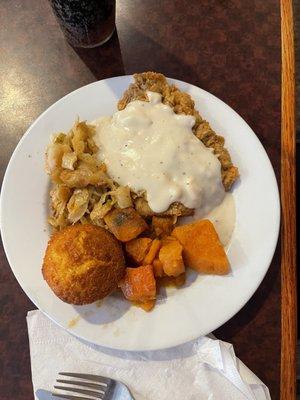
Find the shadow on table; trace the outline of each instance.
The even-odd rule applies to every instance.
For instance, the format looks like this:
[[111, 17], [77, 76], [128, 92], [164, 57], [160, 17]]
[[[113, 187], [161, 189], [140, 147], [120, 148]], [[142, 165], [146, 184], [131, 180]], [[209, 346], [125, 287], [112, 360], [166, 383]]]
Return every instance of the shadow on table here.
[[99, 80], [114, 76], [124, 75], [125, 73], [118, 35], [117, 31], [115, 31], [111, 39], [107, 42], [101, 46], [93, 48], [77, 48], [73, 47], [73, 49], [85, 64], [90, 70], [97, 80]]
[[92, 49], [80, 48], [73, 48], [77, 54], [90, 70], [97, 80], [104, 79], [110, 77], [131, 74], [136, 72], [151, 71], [161, 72], [167, 76], [182, 80], [186, 80], [190, 83], [197, 85], [200, 84], [195, 68], [174, 55], [166, 48], [162, 42], [159, 43], [154, 41], [143, 33], [131, 25], [129, 21], [126, 21], [126, 32], [119, 38], [117, 30], [109, 41], [103, 45]]

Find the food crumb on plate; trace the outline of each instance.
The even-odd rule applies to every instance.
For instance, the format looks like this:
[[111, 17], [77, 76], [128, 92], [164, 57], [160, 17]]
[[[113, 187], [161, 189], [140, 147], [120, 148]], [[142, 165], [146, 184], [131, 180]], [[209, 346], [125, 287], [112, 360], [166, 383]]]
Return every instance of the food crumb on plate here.
[[71, 328], [75, 327], [79, 320], [80, 320], [80, 316], [78, 314], [78, 316], [72, 319], [68, 322], [68, 328]]

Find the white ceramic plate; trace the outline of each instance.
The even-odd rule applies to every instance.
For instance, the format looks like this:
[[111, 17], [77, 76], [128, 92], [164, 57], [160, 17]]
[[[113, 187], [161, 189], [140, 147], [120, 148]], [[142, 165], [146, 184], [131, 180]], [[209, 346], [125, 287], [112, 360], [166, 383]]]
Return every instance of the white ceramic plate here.
[[209, 121], [214, 129], [225, 137], [227, 147], [240, 171], [241, 179], [236, 185], [233, 192], [237, 215], [236, 225], [228, 252], [233, 272], [227, 276], [201, 276], [191, 272], [185, 288], [169, 290], [167, 298], [160, 298], [154, 310], [148, 313], [131, 305], [119, 295], [113, 295], [105, 299], [101, 304], [77, 307], [64, 303], [54, 295], [42, 277], [41, 268], [44, 253], [50, 232], [47, 224], [49, 179], [44, 170], [44, 153], [51, 134], [58, 131], [68, 131], [77, 117], [90, 121], [102, 115], [108, 115], [115, 111], [117, 101], [132, 80], [129, 75], [96, 82], [76, 90], [55, 103], [38, 118], [27, 131], [16, 148], [10, 161], [4, 179], [1, 198], [1, 231], [5, 250], [11, 267], [18, 281], [29, 298], [51, 319], [77, 336], [91, 342], [112, 348], [127, 350], [151, 350], [175, 346], [211, 332], [226, 322], [243, 307], [258, 287], [267, 271], [273, 255], [278, 237], [280, 214], [278, 189], [274, 173], [267, 155], [257, 137], [243, 119], [222, 101], [205, 91], [181, 81], [170, 80], [192, 96], [201, 115]]

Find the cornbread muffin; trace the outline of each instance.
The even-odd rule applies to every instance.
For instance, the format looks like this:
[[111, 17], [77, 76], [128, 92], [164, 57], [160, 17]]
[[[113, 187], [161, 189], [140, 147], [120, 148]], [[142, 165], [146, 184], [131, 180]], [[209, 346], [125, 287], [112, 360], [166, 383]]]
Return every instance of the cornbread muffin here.
[[80, 305], [90, 303], [103, 298], [115, 290], [125, 273], [125, 263], [122, 248], [119, 242], [115, 239], [113, 235], [105, 229], [94, 225], [87, 224], [85, 225], [77, 224], [63, 229], [55, 233], [50, 239], [46, 251], [43, 263], [42, 270], [44, 278], [55, 294], [62, 300], [68, 303]]

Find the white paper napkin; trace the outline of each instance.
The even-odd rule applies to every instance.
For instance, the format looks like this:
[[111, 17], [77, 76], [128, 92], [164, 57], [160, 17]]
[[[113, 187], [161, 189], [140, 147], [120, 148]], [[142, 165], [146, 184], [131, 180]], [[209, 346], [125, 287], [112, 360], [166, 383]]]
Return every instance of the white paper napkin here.
[[126, 352], [113, 350], [90, 344], [74, 337], [51, 321], [39, 311], [35, 310], [28, 313], [27, 319], [30, 347], [32, 377], [35, 399], [44, 400], [50, 400], [49, 390], [51, 391], [60, 371], [97, 374], [110, 377], [121, 381], [129, 387], [136, 400], [251, 400], [270, 400], [269, 390], [235, 355], [234, 350], [231, 344], [207, 337], [202, 337], [192, 342], [173, 348], [160, 351], [142, 352]]

